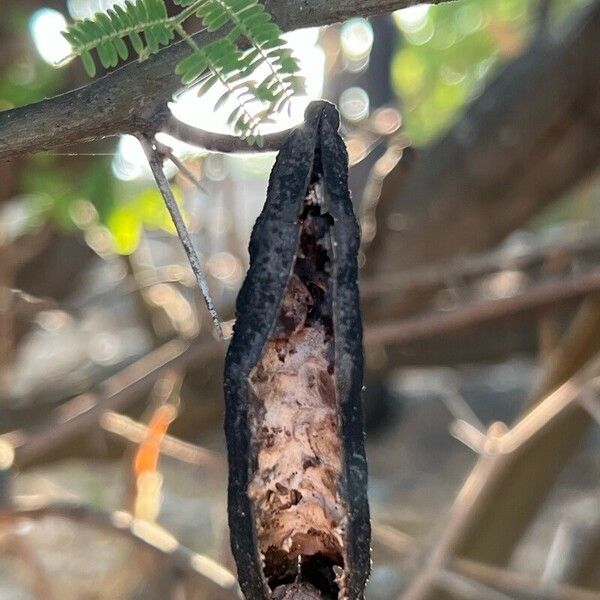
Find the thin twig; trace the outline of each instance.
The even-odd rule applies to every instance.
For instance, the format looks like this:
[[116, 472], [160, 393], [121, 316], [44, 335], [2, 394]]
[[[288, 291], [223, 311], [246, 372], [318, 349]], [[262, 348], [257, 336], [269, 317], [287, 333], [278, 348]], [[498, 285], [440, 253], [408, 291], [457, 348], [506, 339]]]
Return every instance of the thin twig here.
[[473, 579], [458, 573], [441, 568], [434, 575], [436, 587], [441, 587], [452, 594], [452, 596], [466, 600], [514, 600], [514, 598], [503, 593]]
[[372, 523], [372, 534], [374, 539], [398, 555], [398, 557], [406, 558], [417, 549], [419, 548], [419, 543], [414, 537], [390, 525], [374, 521]]
[[383, 295], [398, 294], [423, 290], [435, 290], [442, 287], [447, 287], [452, 280], [468, 283], [475, 279], [509, 270], [520, 271], [530, 271], [544, 262], [559, 256], [566, 259], [581, 259], [586, 260], [600, 251], [600, 232], [591, 228], [585, 231], [579, 230], [568, 231], [561, 240], [552, 242], [536, 241], [523, 248], [506, 247], [498, 250], [467, 255], [442, 264], [431, 264], [390, 272], [360, 280], [361, 299], [379, 298]]
[[172, 340], [159, 347], [101, 383], [96, 391], [82, 393], [57, 407], [41, 429], [25, 430], [16, 430], [0, 435], [0, 440], [9, 443], [15, 452], [15, 463], [19, 466], [37, 461], [51, 449], [59, 447], [79, 435], [95, 427], [106, 412], [122, 410], [131, 402], [150, 389], [165, 370], [175, 366], [196, 365], [212, 357], [221, 358], [223, 349], [214, 339], [197, 339], [190, 344], [177, 340]]
[[[600, 356], [591, 360], [576, 374], [547, 396], [508, 430], [496, 425], [490, 426], [485, 448], [458, 495], [447, 527], [428, 558], [426, 565], [412, 582], [402, 600], [425, 600], [431, 598], [434, 590], [437, 586], [436, 574], [450, 565], [455, 558], [465, 551], [465, 539], [474, 534], [474, 526], [481, 528], [481, 516], [486, 514], [500, 490], [514, 502], [518, 501], [524, 511], [525, 500], [507, 486], [507, 477], [514, 476], [515, 466], [533, 460], [531, 454], [539, 455], [541, 446], [550, 433], [559, 431], [578, 409], [579, 398], [586, 388], [587, 382], [600, 374]], [[560, 464], [560, 458], [550, 456], [547, 460]], [[536, 484], [527, 479], [527, 486]], [[522, 479], [526, 476], [519, 470], [519, 475]], [[492, 519], [497, 519], [497, 513], [493, 514]]]
[[546, 583], [528, 575], [511, 570], [504, 569], [491, 565], [460, 557], [452, 558], [450, 565], [453, 572], [457, 572], [471, 579], [493, 587], [515, 596], [527, 595], [528, 597], [551, 600], [599, 600], [598, 592], [566, 584], [556, 583]]
[[[161, 453], [177, 460], [198, 466], [206, 466], [223, 468], [226, 464], [224, 459], [220, 454], [184, 441], [170, 435], [165, 435], [160, 442]], [[128, 441], [137, 444], [141, 443], [148, 436], [148, 427], [126, 416], [113, 411], [109, 411], [103, 415], [100, 422], [103, 429]]]
[[172, 148], [165, 144], [155, 140], [154, 144], [157, 150], [166, 158], [172, 161], [178, 169], [184, 178], [188, 180], [199, 191], [206, 194], [208, 193], [207, 191], [200, 182], [181, 160], [175, 155]]
[[220, 340], [224, 340], [222, 325], [211, 296], [208, 282], [202, 270], [199, 258], [196, 252], [190, 236], [179, 209], [168, 181], [163, 170], [163, 161], [159, 150], [144, 136], [140, 136], [139, 139], [145, 152], [151, 169], [157, 185], [165, 202], [191, 266], [206, 304], [207, 309], [210, 315], [216, 332]]
[[225, 153], [242, 152], [252, 153], [274, 151], [278, 151], [293, 130], [293, 128], [271, 134], [263, 135], [261, 146], [248, 144], [248, 141], [237, 136], [203, 130], [183, 122], [171, 114], [161, 127], [160, 131], [188, 144], [206, 149], [206, 150]]
[[166, 561], [182, 572], [201, 577], [224, 589], [234, 591], [236, 584], [236, 578], [231, 572], [205, 555], [198, 554], [181, 545], [172, 534], [160, 526], [137, 519], [125, 511], [107, 512], [94, 507], [79, 504], [60, 502], [48, 503], [32, 497], [18, 499], [14, 506], [0, 509], [0, 522], [8, 523], [24, 520], [40, 520], [51, 517], [65, 519], [121, 536], [159, 556], [161, 561]]
[[588, 273], [573, 277], [554, 280], [535, 285], [515, 296], [473, 303], [458, 307], [454, 310], [434, 313], [398, 320], [386, 320], [369, 325], [365, 331], [365, 345], [379, 344], [403, 345], [419, 340], [430, 339], [434, 337], [459, 331], [485, 323], [533, 311], [538, 311], [548, 306], [554, 307], [593, 294], [600, 292], [600, 268]]

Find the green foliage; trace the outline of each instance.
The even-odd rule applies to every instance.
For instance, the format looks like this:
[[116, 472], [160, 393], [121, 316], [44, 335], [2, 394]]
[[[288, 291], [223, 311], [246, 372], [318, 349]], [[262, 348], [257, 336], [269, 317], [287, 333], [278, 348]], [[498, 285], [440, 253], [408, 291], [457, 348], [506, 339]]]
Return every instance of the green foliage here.
[[[422, 6], [395, 13], [402, 40], [392, 64], [392, 80], [403, 107], [404, 124], [413, 141], [418, 144], [426, 143], [452, 124], [464, 105], [480, 93], [498, 67], [520, 53], [529, 41], [537, 26], [537, 0], [461, 0], [427, 7]], [[552, 3], [549, 26], [552, 34], [565, 25], [588, 0], [562, 0]]]
[[114, 209], [116, 201], [115, 179], [106, 176], [110, 168], [110, 160], [101, 156], [88, 164], [73, 163], [69, 160], [65, 161], [61, 157], [46, 153], [39, 153], [30, 158], [30, 167], [24, 171], [21, 186], [23, 193], [31, 197], [38, 211], [42, 210], [64, 229], [73, 230], [77, 228], [72, 218], [71, 208], [78, 201], [84, 199], [92, 203], [98, 212], [101, 221], [105, 221]]
[[[170, 233], [175, 233], [175, 229], [160, 193], [156, 187], [142, 189], [131, 200], [117, 204], [106, 218], [106, 225], [113, 241], [115, 251], [124, 255], [130, 254], [137, 248], [144, 228], [153, 229], [162, 229]], [[178, 188], [174, 188], [175, 197], [182, 210], [182, 196]]]
[[[106, 68], [114, 67], [129, 57], [130, 50], [127, 41], [140, 59], [144, 59], [170, 43], [177, 35], [189, 45], [192, 52], [177, 65], [176, 70], [185, 85], [200, 83], [199, 93], [204, 93], [217, 82], [221, 82], [227, 90], [217, 104], [219, 105], [232, 96], [237, 99], [237, 106], [228, 119], [244, 137], [256, 139], [256, 127], [282, 108], [293, 94], [303, 90], [303, 80], [298, 76], [299, 66], [282, 38], [282, 33], [262, 4], [255, 0], [173, 0], [183, 9], [176, 15], [169, 18], [164, 0], [127, 0], [124, 6], [116, 5], [105, 13], [98, 13], [91, 19], [80, 20], [70, 25], [63, 34], [73, 48], [73, 55], [81, 58], [88, 74], [93, 77], [96, 72], [96, 62], [92, 53], [96, 51], [98, 60]], [[182, 25], [193, 15], [201, 20], [204, 30], [212, 32], [228, 30], [218, 39], [200, 48]], [[252, 77], [261, 65], [268, 65], [268, 74], [257, 83]], [[254, 112], [250, 107], [250, 101], [260, 101], [260, 110]], [[241, 49], [250, 45], [248, 50]]]
[[61, 73], [42, 60], [33, 47], [29, 47], [17, 41], [26, 33], [31, 15], [27, 7], [17, 6], [7, 6], [3, 17], [3, 27], [5, 32], [3, 42], [7, 58], [10, 54], [10, 59], [0, 60], [0, 110], [4, 110], [38, 101], [57, 92], [61, 84]]
[[436, 5], [403, 19], [400, 12], [397, 22], [402, 33], [402, 43], [392, 65], [392, 80], [404, 107], [404, 120], [407, 131], [416, 143], [425, 143], [450, 125], [464, 105], [481, 91], [489, 77], [499, 65], [520, 52], [525, 44], [534, 24], [536, 2], [532, 0], [463, 0], [459, 2]]

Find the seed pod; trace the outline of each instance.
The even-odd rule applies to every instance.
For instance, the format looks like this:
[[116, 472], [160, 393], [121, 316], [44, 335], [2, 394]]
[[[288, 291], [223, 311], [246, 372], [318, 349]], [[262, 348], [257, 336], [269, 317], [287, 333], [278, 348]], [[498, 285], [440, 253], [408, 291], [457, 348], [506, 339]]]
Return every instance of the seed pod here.
[[370, 566], [370, 530], [361, 396], [363, 363], [362, 329], [357, 282], [358, 227], [353, 211], [347, 183], [348, 163], [346, 148], [338, 133], [339, 117], [334, 105], [316, 101], [307, 108], [304, 125], [295, 130], [283, 145], [272, 171], [265, 206], [255, 225], [250, 242], [250, 267], [237, 301], [237, 320], [225, 363], [226, 431], [229, 460], [229, 492], [228, 509], [231, 543], [241, 588], [247, 600], [313, 598], [327, 600], [361, 600]]

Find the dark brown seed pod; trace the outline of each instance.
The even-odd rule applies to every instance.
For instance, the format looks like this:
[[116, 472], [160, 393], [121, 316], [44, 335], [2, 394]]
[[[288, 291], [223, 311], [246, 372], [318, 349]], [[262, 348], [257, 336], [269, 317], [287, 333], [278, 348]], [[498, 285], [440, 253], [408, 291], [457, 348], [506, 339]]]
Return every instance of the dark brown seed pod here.
[[248, 600], [301, 599], [362, 600], [370, 566], [370, 529], [361, 396], [363, 364], [362, 329], [357, 282], [358, 226], [354, 215], [347, 183], [348, 161], [345, 145], [338, 133], [339, 117], [334, 105], [316, 101], [307, 108], [304, 125], [295, 130], [281, 148], [270, 178], [266, 204], [255, 225], [250, 242], [250, 268], [237, 300], [237, 320], [225, 363], [226, 431], [229, 460], [229, 526], [241, 589]]

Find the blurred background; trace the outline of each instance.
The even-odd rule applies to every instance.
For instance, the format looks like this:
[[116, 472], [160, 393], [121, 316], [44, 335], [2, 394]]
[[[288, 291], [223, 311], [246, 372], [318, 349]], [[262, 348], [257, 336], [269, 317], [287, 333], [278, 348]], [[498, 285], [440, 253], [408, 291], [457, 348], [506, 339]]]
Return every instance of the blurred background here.
[[[425, 599], [600, 599], [600, 403], [598, 399], [600, 328], [600, 5], [597, 0], [460, 0], [438, 5], [420, 5], [370, 20], [356, 18], [336, 26], [298, 31], [287, 35], [307, 80], [307, 91], [266, 133], [297, 125], [309, 100], [324, 97], [338, 104], [350, 159], [350, 183], [362, 230], [361, 279], [367, 369], [364, 390], [373, 528], [373, 571], [367, 595], [368, 600]], [[192, 274], [136, 139], [125, 137], [0, 162], [0, 599], [236, 599], [226, 522], [222, 374], [225, 345], [216, 340]], [[274, 153], [227, 155], [202, 151], [163, 137], [197, 181], [191, 182], [169, 161], [165, 166], [182, 205], [221, 316], [228, 321], [247, 266], [248, 235], [264, 199]], [[86, 84], [81, 64], [54, 67], [70, 51], [60, 34], [68, 19], [84, 18], [115, 3], [108, 0], [23, 0], [4, 4], [0, 21], [0, 111]], [[182, 121], [208, 129], [227, 132], [228, 107], [213, 111], [219, 89], [199, 98], [193, 89], [174, 98], [172, 110]]]

